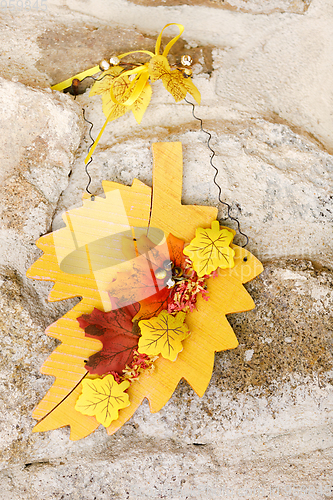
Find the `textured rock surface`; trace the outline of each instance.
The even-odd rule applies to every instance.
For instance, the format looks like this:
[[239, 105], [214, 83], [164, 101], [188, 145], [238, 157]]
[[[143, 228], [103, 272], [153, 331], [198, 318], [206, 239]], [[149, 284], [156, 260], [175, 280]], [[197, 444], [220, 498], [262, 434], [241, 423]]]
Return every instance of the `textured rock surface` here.
[[[306, 11], [311, 3], [311, 0], [270, 0], [263, 2], [259, 0], [231, 0], [227, 1], [223, 0], [164, 0], [163, 5], [168, 6], [191, 5], [198, 5], [215, 8], [221, 8], [236, 11], [238, 11], [255, 14], [270, 14], [278, 12], [284, 13], [287, 12], [302, 14]], [[145, 6], [152, 6], [156, 5], [154, 0], [132, 0], [134, 3]]]
[[24, 275], [30, 252], [37, 253], [32, 246], [35, 239], [49, 230], [60, 194], [67, 186], [72, 162], [80, 140], [82, 124], [77, 108], [68, 97], [48, 91], [38, 91], [18, 83], [13, 84], [1, 78], [0, 116], [2, 144], [2, 158], [0, 168], [1, 185], [0, 189], [1, 245], [0, 256], [2, 265], [14, 265]]
[[[177, 499], [323, 499], [332, 499], [333, 389], [332, 162], [332, 52], [332, 3], [328, 0], [307, 2], [242, 0], [185, 2], [138, 0], [86, 1], [70, 0], [49, 4], [47, 12], [3, 12], [0, 21], [0, 65], [1, 189], [0, 206], [1, 236], [0, 259], [0, 499], [11, 500]], [[186, 50], [194, 59], [195, 81], [202, 93], [203, 103], [196, 111], [212, 134], [223, 199], [231, 204], [250, 240], [249, 249], [265, 263], [265, 272], [247, 287], [257, 306], [253, 311], [228, 317], [241, 344], [236, 350], [217, 354], [212, 382], [201, 400], [182, 382], [168, 404], [157, 414], [151, 414], [146, 403], [115, 436], [108, 437], [102, 428], [81, 442], [70, 442], [68, 428], [34, 435], [31, 411], [54, 381], [38, 372], [41, 364], [57, 344], [44, 334], [44, 328], [73, 306], [76, 300], [50, 304], [46, 301], [51, 285], [26, 279], [25, 271], [40, 254], [33, 242], [39, 235], [62, 226], [61, 212], [79, 205], [87, 181], [83, 161], [89, 141], [88, 128], [80, 116], [84, 107], [97, 135], [104, 121], [99, 98], [89, 98], [87, 92], [76, 99], [48, 90], [49, 84], [86, 68], [113, 53], [140, 48], [154, 49], [155, 37], [165, 23], [177, 21], [186, 25], [184, 37], [169, 59], [175, 64]], [[100, 194], [102, 178], [130, 184], [134, 176], [151, 185], [151, 142], [182, 140], [184, 157], [183, 202], [219, 206], [205, 138], [186, 103], [175, 104], [159, 83], [155, 83], [153, 100], [139, 128], [130, 114], [109, 125], [90, 167], [93, 191]]]
[[[332, 272], [325, 269], [315, 269], [309, 261], [280, 261], [269, 263], [261, 277], [251, 284], [250, 290], [258, 306], [253, 312], [229, 317], [240, 341], [239, 349], [217, 355], [214, 374], [208, 391], [201, 400], [182, 382], [167, 406], [156, 415], [150, 414], [146, 405], [142, 406], [129, 423], [114, 436], [108, 438], [102, 428], [81, 442], [69, 442], [67, 429], [41, 434], [30, 434], [32, 425], [29, 414], [50, 381], [39, 374], [38, 369], [43, 358], [54, 348], [54, 344], [44, 336], [41, 327], [52, 318], [44, 303], [30, 295], [13, 276], [7, 275], [2, 286], [2, 315], [8, 321], [4, 329], [3, 352], [5, 359], [1, 367], [1, 381], [3, 398], [1, 416], [2, 471], [0, 475], [2, 487], [0, 498], [77, 499], [110, 498], [111, 494], [124, 498], [196, 498], [203, 493], [205, 498], [220, 498], [220, 488], [229, 486], [237, 499], [241, 488], [262, 488], [262, 496], [251, 490], [247, 498], [264, 498], [272, 486], [280, 490], [280, 498], [289, 498], [287, 488], [301, 483], [306, 488], [316, 487], [318, 491], [312, 498], [331, 498], [320, 495], [318, 487], [328, 492], [332, 472], [331, 465], [333, 439], [331, 424], [333, 412], [332, 298], [333, 294]], [[33, 300], [41, 314], [38, 319], [31, 305]]]

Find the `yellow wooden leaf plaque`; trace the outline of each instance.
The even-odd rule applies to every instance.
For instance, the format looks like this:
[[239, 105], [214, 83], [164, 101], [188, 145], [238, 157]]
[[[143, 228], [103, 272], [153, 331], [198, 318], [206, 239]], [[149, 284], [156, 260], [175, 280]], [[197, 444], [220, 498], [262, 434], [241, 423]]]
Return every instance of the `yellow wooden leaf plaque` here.
[[[33, 431], [45, 431], [69, 425], [71, 429], [70, 439], [77, 440], [91, 434], [103, 421], [109, 434], [116, 432], [133, 414], [144, 399], [148, 399], [151, 412], [158, 412], [167, 402], [181, 379], [185, 379], [200, 397], [204, 394], [212, 375], [215, 352], [237, 347], [238, 341], [226, 318], [226, 314], [250, 310], [255, 307], [253, 301], [243, 285], [258, 275], [263, 269], [261, 263], [245, 249], [231, 244], [228, 256], [229, 267], [219, 267], [213, 276], [206, 276], [208, 300], [198, 293], [195, 309], [186, 313], [186, 329], [181, 330], [177, 346], [177, 356], [149, 358], [150, 352], [145, 353], [144, 347], [139, 349], [138, 356], [147, 356], [149, 367], [154, 360], [154, 370], [142, 370], [134, 384], [122, 381], [117, 389], [113, 375], [106, 374], [105, 380], [87, 372], [86, 365], [88, 358], [101, 350], [102, 342], [86, 331], [94, 333], [108, 330], [98, 325], [91, 330], [81, 328], [78, 319], [87, 317], [97, 310], [107, 318], [119, 307], [119, 315], [124, 309], [109, 296], [110, 285], [117, 277], [134, 269], [136, 259], [142, 259], [136, 242], [148, 237], [151, 245], [165, 249], [170, 234], [177, 241], [185, 242], [185, 248], [190, 243], [188, 255], [193, 251], [196, 237], [203, 238], [203, 231], [197, 232], [198, 228], [206, 229], [205, 235], [222, 234], [229, 246], [231, 229], [216, 227], [217, 208], [194, 205], [182, 205], [182, 143], [153, 143], [154, 168], [152, 189], [135, 178], [131, 187], [108, 181], [103, 182], [105, 197], [83, 195], [83, 206], [66, 212], [63, 217], [66, 227], [40, 238], [36, 245], [45, 253], [31, 267], [26, 274], [30, 278], [55, 282], [48, 300], [57, 301], [73, 297], [82, 297], [81, 302], [47, 329], [45, 333], [61, 342], [41, 367], [41, 372], [55, 377], [56, 381], [32, 414], [38, 421]], [[102, 417], [100, 407], [94, 415], [90, 405], [86, 415], [79, 410], [87, 396], [82, 396], [83, 385], [87, 387], [85, 394], [94, 389], [94, 401], [107, 384], [112, 397], [126, 389], [126, 401], [119, 403], [115, 410]], [[155, 269], [152, 280], [158, 285], [158, 251], [147, 249], [148, 276]], [[128, 333], [130, 340], [137, 335], [134, 321], [133, 332]], [[127, 248], [129, 240], [133, 246], [133, 252]], [[128, 255], [137, 256], [128, 261]], [[124, 253], [124, 237], [126, 242]]]

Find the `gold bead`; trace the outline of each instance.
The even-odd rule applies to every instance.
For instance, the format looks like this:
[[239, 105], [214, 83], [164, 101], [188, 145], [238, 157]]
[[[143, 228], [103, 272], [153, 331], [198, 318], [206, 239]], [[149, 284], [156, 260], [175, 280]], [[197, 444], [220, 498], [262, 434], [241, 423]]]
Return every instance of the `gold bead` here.
[[113, 55], [110, 59], [110, 63], [112, 66], [116, 66], [118, 65], [120, 61], [118, 57], [114, 56]]
[[183, 72], [183, 76], [186, 78], [190, 77], [191, 75], [192, 77], [192, 70], [189, 68], [185, 68]]
[[163, 264], [163, 268], [168, 271], [170, 271], [174, 266], [173, 262], [170, 260], [165, 260]]
[[159, 268], [155, 271], [154, 275], [155, 274], [156, 279], [161, 280], [165, 279], [167, 275], [167, 271], [165, 269]]
[[189, 55], [183, 55], [181, 58], [181, 63], [182, 65], [187, 67], [192, 65], [193, 61], [191, 56]]
[[99, 64], [99, 66], [100, 70], [105, 71], [107, 71], [110, 67], [110, 65], [108, 61], [106, 60], [102, 60]]
[[176, 277], [181, 277], [183, 274], [183, 270], [179, 267], [174, 267], [173, 272], [173, 276]]

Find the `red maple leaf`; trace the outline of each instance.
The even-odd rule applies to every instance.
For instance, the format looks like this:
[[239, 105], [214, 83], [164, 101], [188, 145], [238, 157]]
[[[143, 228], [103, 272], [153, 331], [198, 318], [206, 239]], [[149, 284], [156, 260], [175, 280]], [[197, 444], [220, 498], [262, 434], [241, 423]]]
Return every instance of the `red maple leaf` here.
[[137, 321], [132, 321], [139, 309], [139, 304], [135, 303], [124, 307], [115, 309], [110, 312], [106, 313], [95, 308], [91, 314], [86, 314], [79, 317], [78, 320], [80, 327], [84, 329], [87, 337], [98, 339], [102, 342], [103, 348], [98, 352], [89, 357], [88, 361], [85, 366], [90, 374], [94, 374], [103, 375], [110, 372], [115, 372], [121, 375], [124, 368], [132, 362], [133, 358], [133, 351], [137, 348], [140, 335], [140, 331]]
[[135, 259], [132, 271], [118, 273], [116, 280], [109, 286], [109, 296], [116, 299], [120, 305], [139, 302], [140, 306], [140, 310], [134, 319], [136, 320], [149, 318], [158, 314], [163, 309], [167, 309], [168, 300], [170, 295], [170, 290], [166, 283], [172, 276], [171, 270], [167, 272], [167, 276], [162, 280], [156, 279], [155, 273], [159, 268], [163, 268], [164, 261], [172, 261], [174, 266], [184, 268], [185, 257], [183, 253], [184, 241], [177, 238], [170, 233], [164, 244], [153, 248], [148, 255], [151, 259], [147, 259], [147, 255], [140, 255]]

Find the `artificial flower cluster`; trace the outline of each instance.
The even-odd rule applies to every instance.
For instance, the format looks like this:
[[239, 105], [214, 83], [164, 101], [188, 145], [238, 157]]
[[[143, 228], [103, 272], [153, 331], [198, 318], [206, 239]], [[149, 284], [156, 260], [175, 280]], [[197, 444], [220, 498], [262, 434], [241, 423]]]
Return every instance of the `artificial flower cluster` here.
[[199, 293], [205, 301], [209, 299], [209, 295], [206, 284], [206, 279], [210, 277], [215, 277], [215, 271], [210, 276], [206, 275], [201, 278], [199, 278], [192, 265], [192, 263], [189, 258], [185, 259], [184, 279], [179, 282], [172, 290], [168, 304], [168, 313], [172, 314], [179, 311], [192, 312], [196, 307], [197, 297]]
[[[134, 354], [132, 362], [130, 366], [126, 366], [123, 372], [123, 379], [133, 382], [138, 379], [139, 375], [144, 371], [149, 372], [153, 372], [155, 367], [154, 363], [158, 358], [158, 356], [151, 356], [134, 351]], [[118, 377], [119, 381], [116, 381], [119, 383], [121, 380], [119, 376]]]

